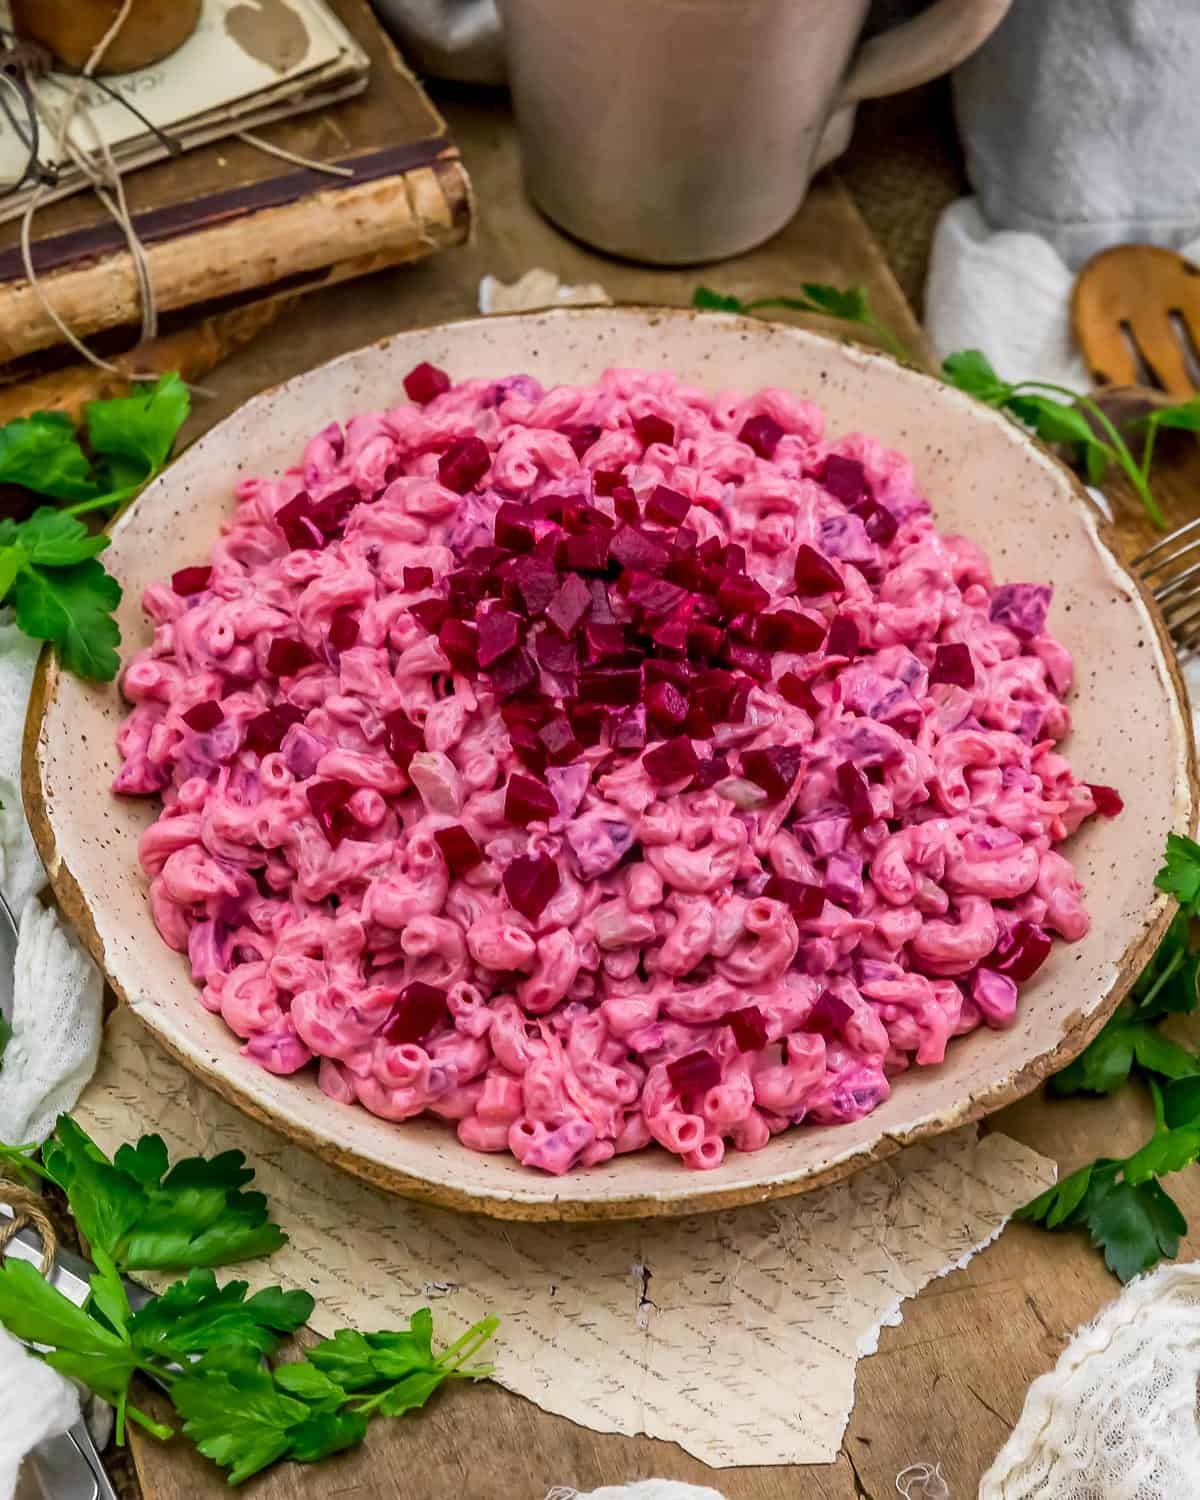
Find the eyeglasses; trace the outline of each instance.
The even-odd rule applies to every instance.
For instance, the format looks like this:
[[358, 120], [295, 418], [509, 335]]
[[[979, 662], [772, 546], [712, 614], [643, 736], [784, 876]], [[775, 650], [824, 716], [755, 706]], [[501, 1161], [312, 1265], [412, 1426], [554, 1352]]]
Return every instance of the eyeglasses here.
[[39, 159], [39, 123], [32, 93], [23, 76], [0, 67], [0, 199], [14, 194], [31, 181], [54, 185], [57, 181], [58, 173], [45, 166]]

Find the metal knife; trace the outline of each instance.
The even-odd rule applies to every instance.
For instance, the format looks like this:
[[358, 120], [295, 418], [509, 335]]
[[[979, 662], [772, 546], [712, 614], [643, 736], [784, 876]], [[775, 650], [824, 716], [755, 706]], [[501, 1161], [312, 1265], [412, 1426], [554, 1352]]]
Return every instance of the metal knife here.
[[[32, 1449], [24, 1463], [18, 1489], [18, 1500], [118, 1500], [84, 1421], [80, 1420], [64, 1433], [46, 1440]], [[46, 1280], [78, 1306], [82, 1306], [89, 1295], [89, 1279], [95, 1268], [69, 1250], [59, 1249]], [[39, 1237], [29, 1229], [21, 1229], [9, 1243], [5, 1253], [40, 1266], [42, 1252]], [[126, 1280], [125, 1288], [133, 1309], [148, 1301], [150, 1294]], [[0, 1204], [0, 1214], [11, 1216], [6, 1206]]]

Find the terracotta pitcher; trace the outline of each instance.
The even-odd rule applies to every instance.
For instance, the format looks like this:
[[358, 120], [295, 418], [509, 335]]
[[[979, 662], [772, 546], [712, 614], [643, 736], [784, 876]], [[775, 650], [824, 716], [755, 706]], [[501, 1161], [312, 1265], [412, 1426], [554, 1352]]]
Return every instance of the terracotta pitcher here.
[[736, 255], [772, 235], [797, 211], [813, 172], [846, 149], [856, 102], [909, 88], [947, 71], [982, 44], [1007, 12], [1011, 0], [941, 0], [915, 19], [871, 39], [855, 52], [870, 0], [499, 0], [528, 190], [541, 210], [569, 233], [603, 250], [643, 262], [684, 264]]

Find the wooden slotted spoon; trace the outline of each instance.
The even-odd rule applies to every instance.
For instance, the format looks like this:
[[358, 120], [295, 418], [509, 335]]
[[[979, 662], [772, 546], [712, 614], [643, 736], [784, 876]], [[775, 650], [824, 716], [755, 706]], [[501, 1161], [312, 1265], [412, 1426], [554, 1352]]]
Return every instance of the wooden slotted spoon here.
[[1179, 401], [1192, 396], [1200, 382], [1200, 268], [1174, 252], [1157, 246], [1137, 244], [1113, 247], [1094, 256], [1079, 272], [1072, 295], [1072, 319], [1076, 337], [1087, 361], [1094, 387], [1149, 387]]

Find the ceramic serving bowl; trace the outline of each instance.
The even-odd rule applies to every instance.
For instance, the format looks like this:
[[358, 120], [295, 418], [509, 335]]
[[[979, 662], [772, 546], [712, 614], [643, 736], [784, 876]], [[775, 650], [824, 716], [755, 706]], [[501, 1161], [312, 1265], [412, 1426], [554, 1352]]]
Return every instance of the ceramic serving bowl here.
[[164, 1046], [221, 1095], [315, 1153], [397, 1193], [503, 1218], [586, 1219], [682, 1214], [792, 1194], [835, 1180], [910, 1143], [977, 1118], [1022, 1096], [1079, 1052], [1103, 1022], [1153, 949], [1169, 917], [1168, 902], [1152, 888], [1167, 833], [1193, 827], [1190, 727], [1173, 661], [1145, 598], [1109, 550], [1097, 512], [1069, 473], [1007, 419], [932, 378], [875, 354], [792, 327], [682, 311], [575, 309], [470, 321], [396, 335], [309, 372], [255, 398], [188, 449], [117, 521], [105, 562], [125, 588], [119, 616], [126, 653], [151, 638], [139, 601], [146, 584], [207, 556], [240, 477], [282, 469], [297, 458], [306, 438], [330, 421], [401, 400], [401, 376], [422, 359], [462, 377], [530, 372], [545, 383], [592, 380], [610, 364], [666, 369], [710, 389], [783, 386], [821, 403], [832, 434], [861, 429], [911, 456], [942, 530], [966, 533], [985, 548], [999, 581], [1051, 580], [1056, 588], [1050, 626], [1077, 656], [1068, 754], [1084, 779], [1119, 787], [1127, 805], [1121, 818], [1090, 820], [1068, 848], [1086, 888], [1093, 928], [1077, 945], [1061, 944], [1022, 996], [1015, 1026], [1001, 1033], [982, 1029], [952, 1044], [946, 1064], [901, 1076], [886, 1104], [852, 1125], [793, 1129], [752, 1155], [731, 1152], [713, 1172], [694, 1172], [654, 1147], [557, 1180], [525, 1169], [510, 1157], [470, 1153], [440, 1121], [394, 1124], [332, 1101], [318, 1091], [314, 1073], [276, 1077], [241, 1055], [237, 1038], [198, 1002], [185, 959], [167, 948], [155, 932], [136, 855], [138, 837], [156, 813], [151, 802], [110, 796], [123, 703], [116, 687], [84, 684], [44, 657], [31, 704], [25, 755], [25, 804], [58, 898], [119, 995]]

